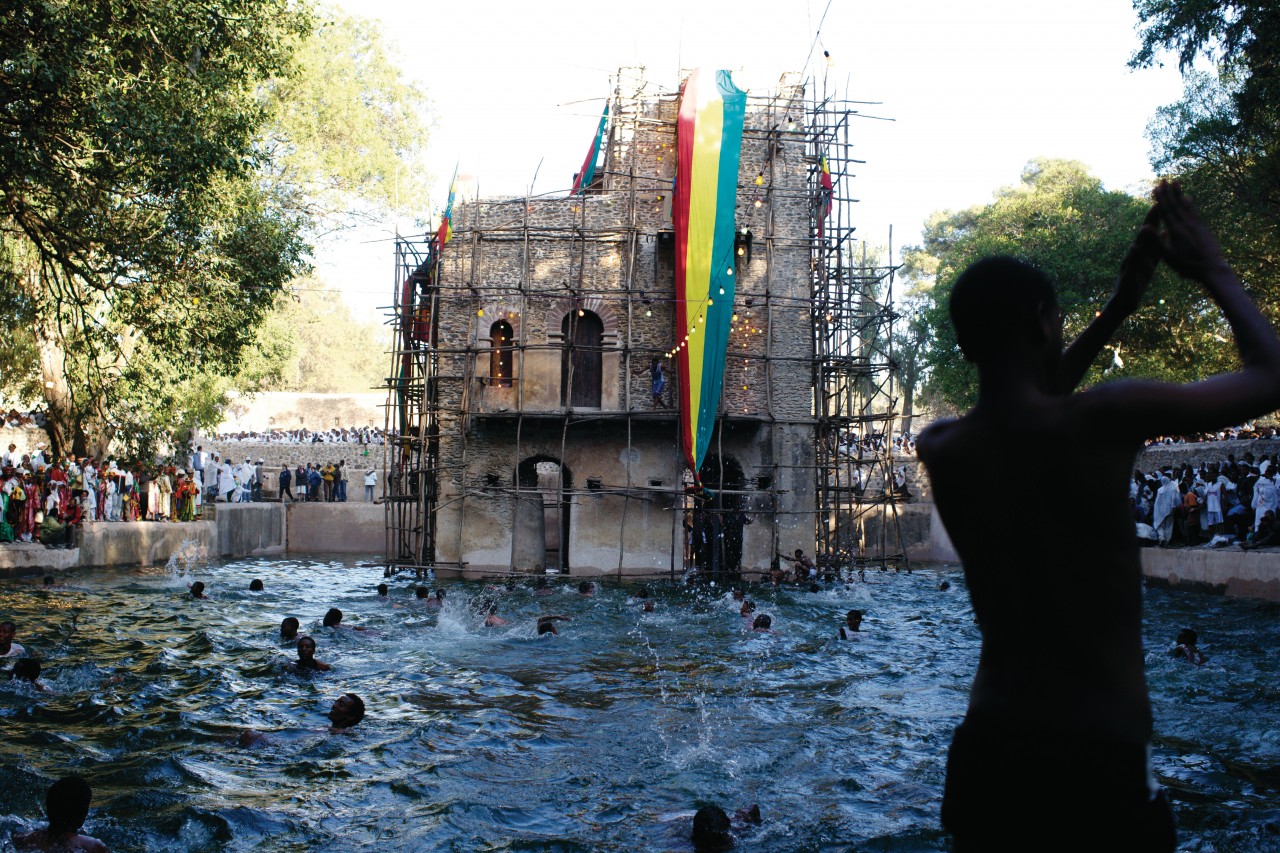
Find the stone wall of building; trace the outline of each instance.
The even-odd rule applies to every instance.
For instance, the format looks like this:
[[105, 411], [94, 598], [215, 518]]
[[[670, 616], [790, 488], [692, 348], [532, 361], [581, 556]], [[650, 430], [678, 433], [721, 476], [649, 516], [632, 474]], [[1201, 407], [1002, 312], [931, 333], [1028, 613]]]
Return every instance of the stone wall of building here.
[[[675, 97], [628, 100], [619, 106], [607, 151], [603, 191], [563, 199], [476, 199], [455, 206], [452, 240], [443, 252], [431, 309], [436, 325], [436, 391], [440, 415], [436, 561], [480, 570], [541, 569], [541, 557], [521, 540], [538, 523], [515, 484], [519, 464], [531, 458], [561, 462], [573, 478], [567, 492], [569, 566], [573, 571], [642, 573], [667, 570], [682, 557], [683, 487], [686, 481], [675, 412], [680, 384], [671, 350], [678, 346], [671, 194], [675, 165]], [[803, 132], [785, 131], [788, 115], [803, 115], [800, 87], [787, 87], [765, 106], [750, 105], [738, 179], [736, 219], [743, 251], [722, 259], [737, 295], [726, 292], [718, 309], [733, 313], [718, 431], [711, 446], [741, 468], [749, 487], [741, 498], [764, 523], [744, 530], [744, 566], [766, 569], [777, 547], [813, 549], [813, 351], [810, 262], [812, 204]], [[566, 405], [566, 335], [588, 311], [602, 325], [600, 405]], [[661, 358], [668, 381], [662, 407], [653, 406], [648, 365], [654, 356]], [[695, 336], [708, 304], [689, 310]]]

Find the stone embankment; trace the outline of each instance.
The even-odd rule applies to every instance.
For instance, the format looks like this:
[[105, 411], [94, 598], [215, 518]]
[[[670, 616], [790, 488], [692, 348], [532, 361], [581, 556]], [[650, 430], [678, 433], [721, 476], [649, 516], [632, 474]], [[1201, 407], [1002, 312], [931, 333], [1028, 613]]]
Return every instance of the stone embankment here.
[[219, 504], [207, 509], [203, 520], [181, 523], [133, 522], [96, 522], [83, 524], [75, 549], [51, 549], [37, 543], [0, 544], [0, 577], [65, 571], [80, 567], [148, 565], [167, 562], [169, 558], [196, 551], [212, 556], [232, 558], [300, 553], [358, 553], [380, 558], [385, 548], [384, 505], [368, 503], [266, 504]]

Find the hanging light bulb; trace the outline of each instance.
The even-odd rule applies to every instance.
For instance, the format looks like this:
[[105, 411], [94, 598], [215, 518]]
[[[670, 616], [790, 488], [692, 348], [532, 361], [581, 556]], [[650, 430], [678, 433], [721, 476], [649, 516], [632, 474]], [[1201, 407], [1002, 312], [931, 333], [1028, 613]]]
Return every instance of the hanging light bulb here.
[[652, 313], [650, 309], [646, 308], [645, 315], [645, 317], [651, 317]]
[[763, 202], [759, 199], [754, 200], [754, 205], [757, 209], [758, 208], [762, 207]]
[[738, 320], [739, 316], [736, 312], [732, 316], [732, 320], [735, 324]]
[[762, 186], [764, 183], [764, 177], [763, 172], [760, 172], [755, 179], [756, 186]]
[[745, 247], [744, 247], [739, 246], [737, 250], [737, 254], [740, 256], [744, 256], [745, 254]]
[[723, 286], [719, 286], [719, 293], [720, 295], [724, 295], [725, 291]]
[[479, 317], [483, 317], [484, 315], [484, 310], [485, 309], [481, 308], [477, 311], [477, 316]]
[[[726, 275], [732, 276], [734, 272], [733, 267], [729, 267], [726, 271]], [[722, 291], [723, 293], [723, 288]]]
[[584, 309], [579, 308], [577, 312], [578, 317], [582, 317], [586, 314], [585, 313]]

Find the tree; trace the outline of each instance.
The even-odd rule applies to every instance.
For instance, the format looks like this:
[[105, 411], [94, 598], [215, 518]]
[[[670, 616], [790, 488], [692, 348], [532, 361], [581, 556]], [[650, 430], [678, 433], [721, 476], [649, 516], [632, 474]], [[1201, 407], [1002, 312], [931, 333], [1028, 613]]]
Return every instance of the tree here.
[[[948, 315], [948, 299], [956, 278], [973, 260], [1000, 253], [1019, 257], [1042, 269], [1055, 284], [1064, 317], [1064, 336], [1069, 340], [1083, 330], [1110, 297], [1119, 264], [1137, 232], [1150, 202], [1107, 189], [1078, 162], [1035, 159], [1024, 170], [1019, 184], [996, 191], [993, 203], [961, 211], [935, 214], [926, 226], [923, 244], [905, 252], [906, 273], [927, 301], [920, 318], [929, 337], [924, 361], [930, 378], [926, 390], [934, 402], [966, 409], [976, 400], [977, 373], [960, 353]], [[1142, 305], [1117, 334], [1111, 358], [1098, 361], [1085, 378], [1086, 385], [1111, 377], [1138, 375], [1184, 382], [1223, 370], [1230, 364], [1234, 354], [1219, 332], [1218, 315], [1197, 287], [1161, 270]]]
[[[122, 0], [113, 4], [70, 0], [58, 3], [11, 4], [0, 12], [0, 217], [0, 310], [8, 327], [32, 330], [0, 347], [0, 365], [29, 367], [3, 375], [5, 390], [43, 391], [55, 453], [101, 451], [118, 432], [134, 440], [215, 419], [218, 377], [241, 375], [242, 358], [291, 281], [305, 270], [310, 241], [341, 224], [343, 216], [385, 206], [399, 184], [420, 173], [412, 163], [426, 139], [422, 95], [400, 82], [371, 28], [345, 20], [319, 26], [312, 6], [292, 0]], [[333, 126], [317, 124], [311, 110]]]
[[[1136, 0], [1142, 46], [1129, 63], [1138, 68], [1156, 63], [1162, 49], [1175, 51], [1187, 85], [1181, 101], [1159, 110], [1147, 129], [1154, 148], [1153, 165], [1159, 173], [1177, 177], [1195, 198], [1203, 216], [1221, 237], [1225, 253], [1264, 312], [1274, 320], [1280, 319], [1280, 305], [1275, 288], [1266, 286], [1280, 274], [1280, 8], [1271, 0]], [[1195, 70], [1193, 62], [1202, 55], [1217, 66], [1214, 75]]]

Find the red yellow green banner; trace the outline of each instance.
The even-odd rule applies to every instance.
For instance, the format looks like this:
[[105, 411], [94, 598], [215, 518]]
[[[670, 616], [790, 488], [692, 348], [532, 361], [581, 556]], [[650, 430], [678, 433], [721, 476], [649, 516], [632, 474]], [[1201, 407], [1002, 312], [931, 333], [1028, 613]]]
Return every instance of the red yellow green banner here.
[[721, 396], [735, 287], [735, 214], [739, 163], [747, 94], [735, 86], [728, 71], [697, 70], [682, 85], [677, 121], [677, 170], [673, 210], [676, 250], [676, 337], [682, 445], [696, 481], [711, 438]]

